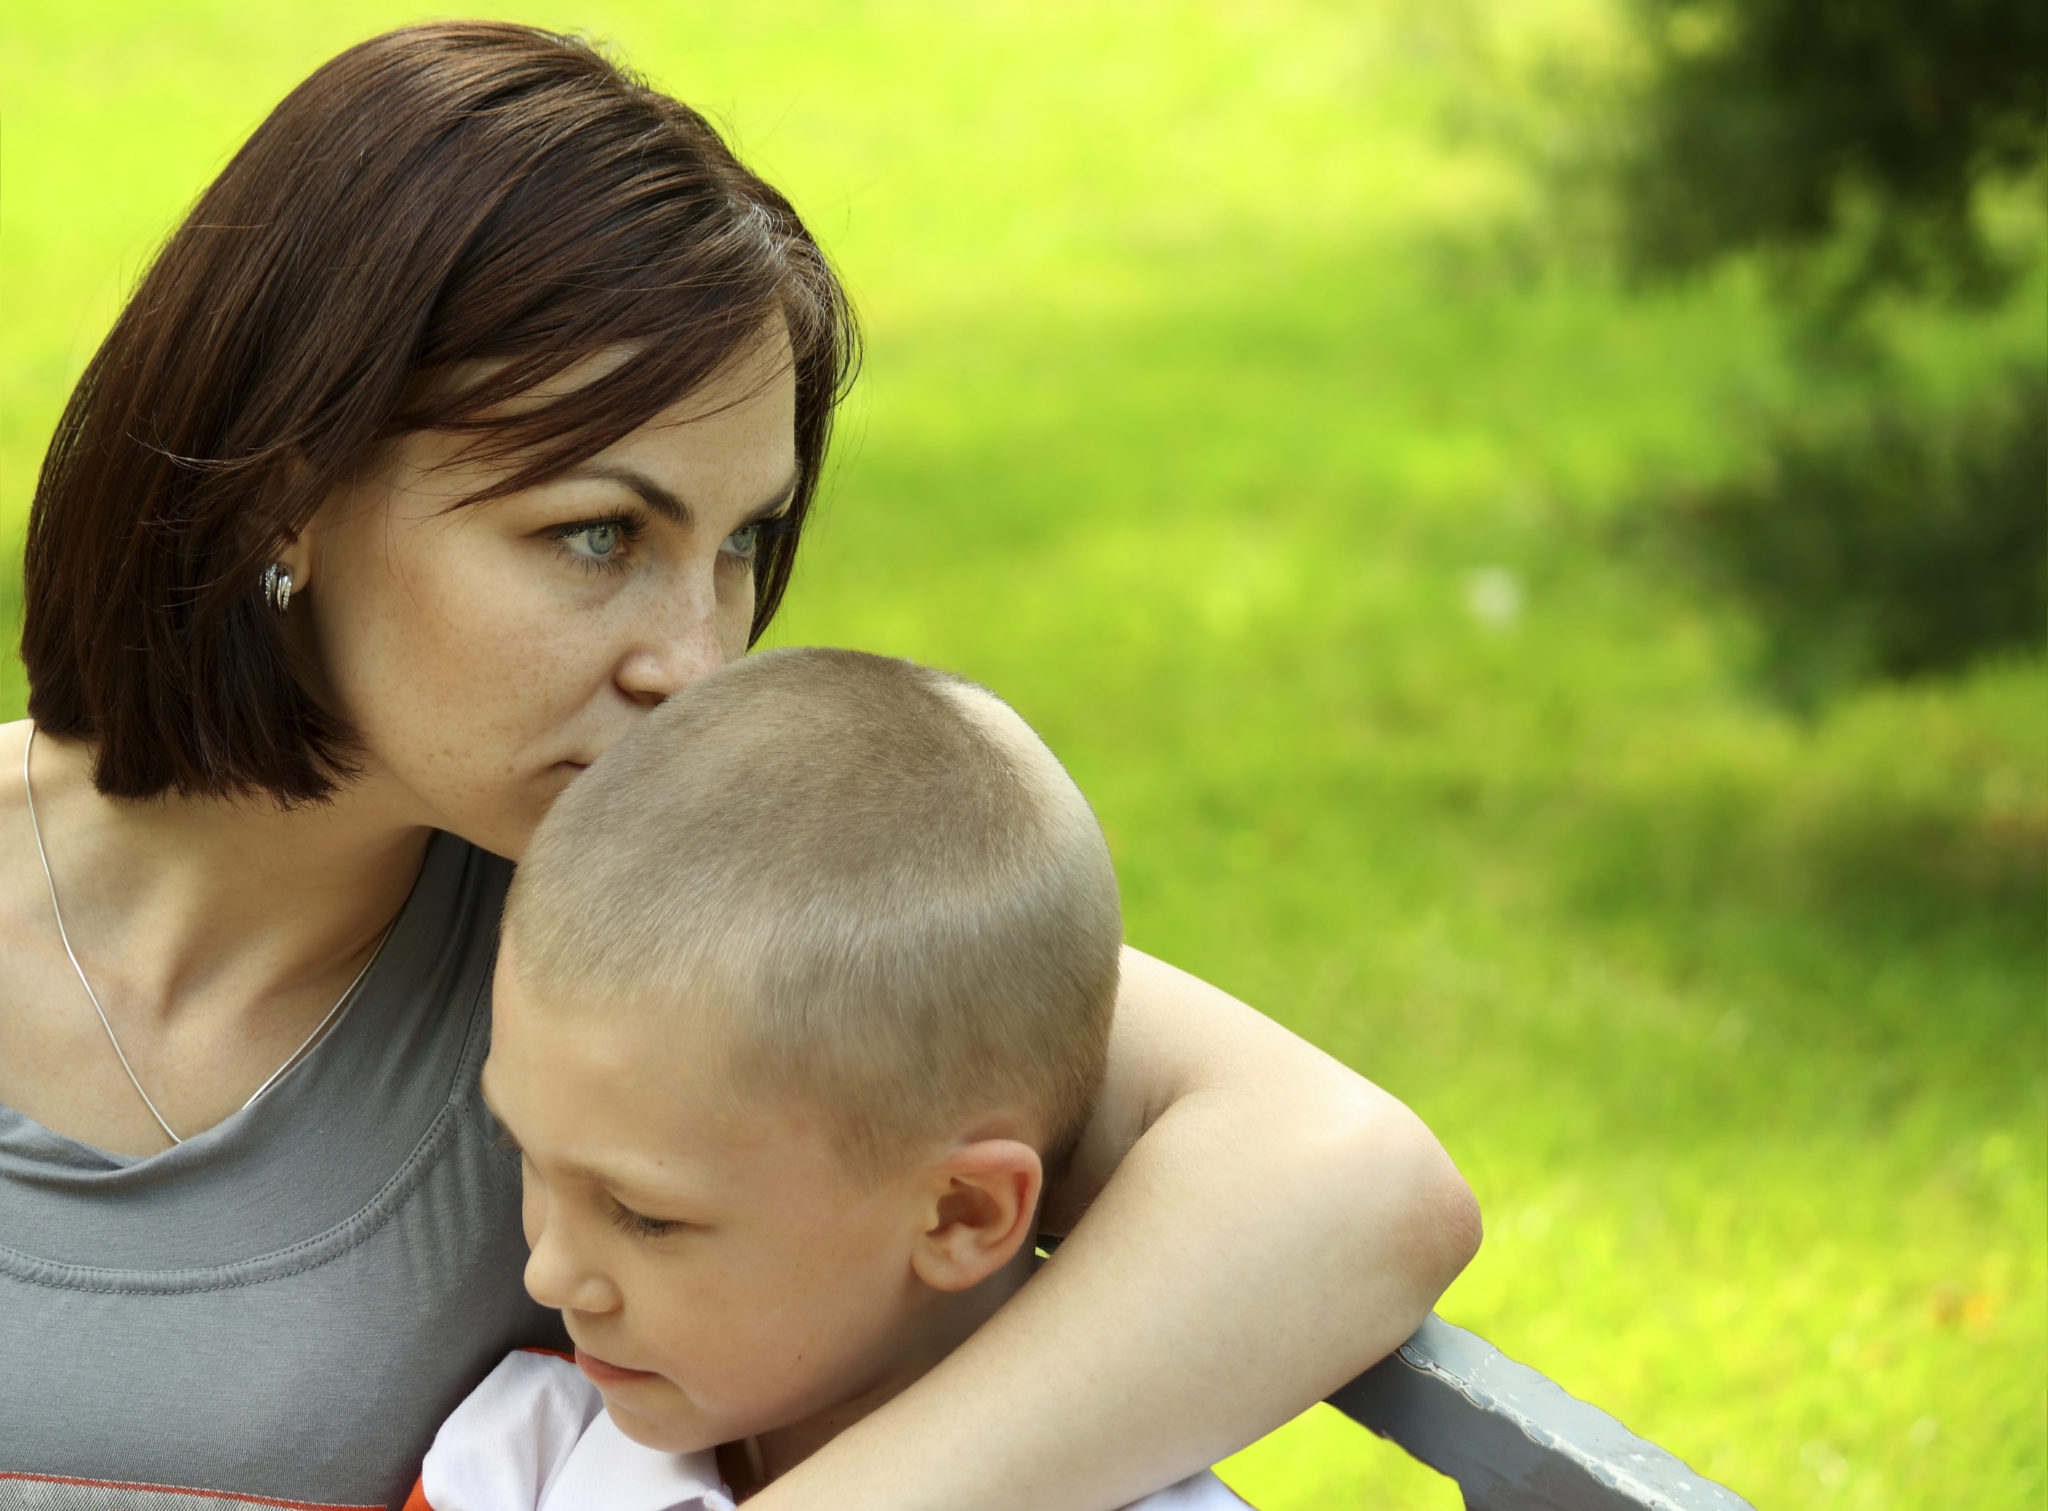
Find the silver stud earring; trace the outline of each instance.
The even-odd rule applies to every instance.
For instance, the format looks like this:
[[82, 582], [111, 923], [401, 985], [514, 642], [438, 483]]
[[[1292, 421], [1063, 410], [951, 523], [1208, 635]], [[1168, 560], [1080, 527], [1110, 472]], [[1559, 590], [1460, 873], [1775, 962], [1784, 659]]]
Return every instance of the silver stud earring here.
[[293, 579], [289, 569], [279, 562], [272, 562], [264, 570], [261, 581], [264, 600], [275, 613], [282, 617], [287, 611], [293, 590]]

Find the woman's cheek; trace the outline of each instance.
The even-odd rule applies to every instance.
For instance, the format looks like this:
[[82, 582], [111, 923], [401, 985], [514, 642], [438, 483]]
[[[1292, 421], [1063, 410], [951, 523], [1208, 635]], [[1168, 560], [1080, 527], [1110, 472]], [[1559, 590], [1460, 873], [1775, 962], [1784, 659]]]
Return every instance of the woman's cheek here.
[[437, 686], [437, 697], [450, 712], [461, 711], [489, 726], [474, 733], [494, 745], [509, 738], [513, 743], [495, 752], [510, 761], [526, 739], [541, 735], [583, 703], [604, 680], [604, 622], [608, 595], [553, 560], [519, 562], [525, 571], [480, 575], [451, 585], [429, 640], [435, 643], [418, 685]]
[[730, 585], [722, 584], [717, 603], [717, 637], [723, 662], [730, 663], [745, 655], [750, 641], [756, 598], [756, 580], [752, 570], [735, 570], [730, 573]]

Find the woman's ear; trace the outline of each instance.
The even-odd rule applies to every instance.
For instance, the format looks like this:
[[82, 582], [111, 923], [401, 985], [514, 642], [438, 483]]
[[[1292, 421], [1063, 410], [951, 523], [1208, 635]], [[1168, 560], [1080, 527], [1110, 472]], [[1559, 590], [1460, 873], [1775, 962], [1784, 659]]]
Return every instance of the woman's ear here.
[[293, 593], [302, 594], [312, 582], [313, 551], [306, 533], [302, 531], [278, 543], [271, 551], [268, 561], [282, 567], [290, 575]]
[[987, 1138], [958, 1145], [930, 1168], [920, 1230], [912, 1254], [912, 1268], [921, 1281], [936, 1290], [952, 1292], [969, 1289], [1000, 1269], [1032, 1235], [1043, 1178], [1041, 1158], [1028, 1144], [1009, 1138]]
[[294, 593], [304, 592], [314, 574], [315, 549], [310, 538], [312, 522], [294, 496], [306, 488], [311, 480], [311, 468], [295, 446], [281, 461], [265, 488], [264, 505], [257, 517], [276, 521], [280, 515], [302, 518], [299, 527], [276, 538], [265, 558], [265, 564], [275, 563], [291, 574]]

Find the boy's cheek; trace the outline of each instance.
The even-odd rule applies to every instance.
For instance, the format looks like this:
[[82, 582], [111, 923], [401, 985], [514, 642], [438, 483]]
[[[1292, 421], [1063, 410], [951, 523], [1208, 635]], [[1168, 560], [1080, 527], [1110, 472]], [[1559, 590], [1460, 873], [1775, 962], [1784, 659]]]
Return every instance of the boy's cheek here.
[[732, 1436], [700, 1412], [680, 1389], [670, 1381], [657, 1399], [627, 1399], [623, 1393], [605, 1393], [606, 1408], [616, 1426], [628, 1437], [642, 1446], [670, 1453], [688, 1453], [713, 1448]]
[[[678, 1424], [689, 1427], [722, 1426], [758, 1407], [763, 1385], [763, 1360], [776, 1346], [774, 1335], [775, 1298], [743, 1298], [721, 1288], [700, 1286], [681, 1296], [670, 1289], [659, 1293], [659, 1302], [641, 1311], [652, 1333], [653, 1354], [670, 1389], [660, 1394], [667, 1407], [678, 1414]], [[713, 1444], [729, 1440], [731, 1432], [713, 1439]], [[630, 1297], [625, 1310], [630, 1317], [633, 1307]]]
[[749, 1351], [735, 1338], [731, 1347], [714, 1332], [695, 1330], [688, 1336], [670, 1335], [663, 1340], [659, 1387], [607, 1393], [607, 1405], [619, 1427], [637, 1442], [672, 1453], [695, 1452], [784, 1424], [775, 1411], [775, 1392], [754, 1376]]

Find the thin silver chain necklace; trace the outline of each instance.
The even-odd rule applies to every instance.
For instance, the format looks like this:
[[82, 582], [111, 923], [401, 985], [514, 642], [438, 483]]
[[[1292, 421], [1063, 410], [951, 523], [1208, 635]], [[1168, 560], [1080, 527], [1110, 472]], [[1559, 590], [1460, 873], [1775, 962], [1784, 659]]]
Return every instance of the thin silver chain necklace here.
[[[141, 1083], [120, 1044], [112, 1026], [71, 945], [58, 902], [57, 891], [40, 830], [30, 779], [30, 758], [37, 727], [31, 724], [24, 750], [22, 774], [28, 816], [45, 878], [60, 941], [129, 1081], [160, 1128], [175, 1146], [183, 1142], [164, 1118]], [[337, 1021], [380, 954], [392, 930], [388, 925], [368, 960], [312, 1032], [242, 1105], [244, 1111], [271, 1090], [289, 1071], [301, 1062]]]

